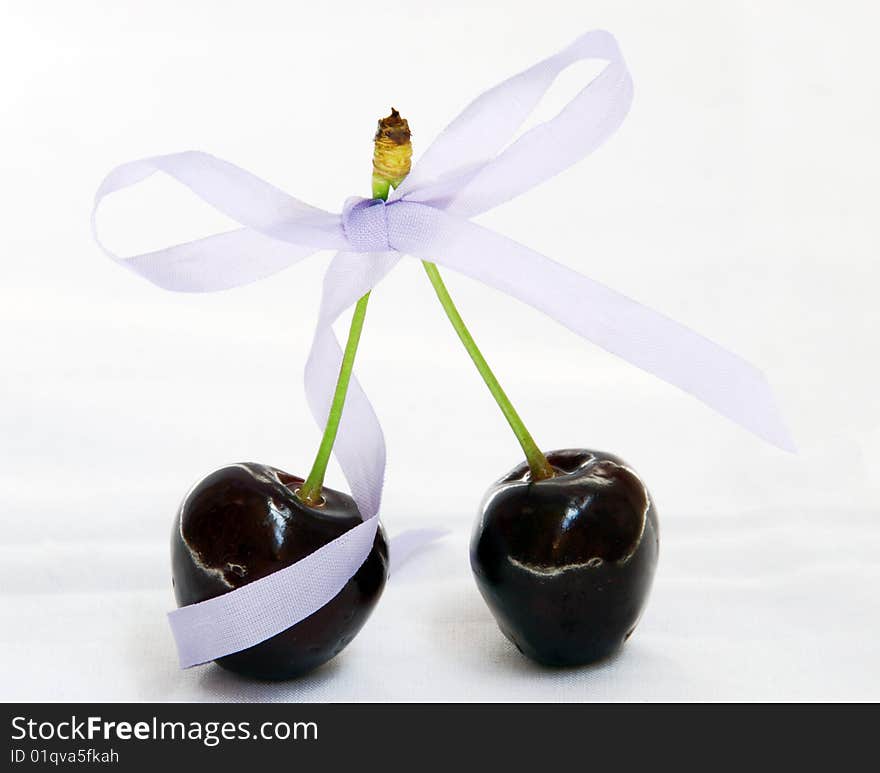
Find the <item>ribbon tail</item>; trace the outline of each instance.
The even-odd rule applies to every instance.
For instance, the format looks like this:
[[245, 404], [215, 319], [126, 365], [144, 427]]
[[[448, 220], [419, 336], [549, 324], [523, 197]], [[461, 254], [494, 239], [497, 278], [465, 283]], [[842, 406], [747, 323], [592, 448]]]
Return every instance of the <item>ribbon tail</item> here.
[[189, 668], [253, 646], [285, 630], [320, 609], [338, 594], [365, 560], [372, 547], [378, 523], [376, 518], [362, 523], [305, 557], [285, 568], [226, 593], [196, 604], [185, 606], [168, 613], [169, 623], [177, 646], [180, 668]]
[[[332, 261], [325, 275], [321, 309], [310, 353], [305, 368], [306, 394], [314, 417], [321, 430], [325, 426], [330, 409], [343, 355], [342, 349], [332, 328], [333, 323], [343, 311], [379, 282], [400, 260], [400, 254], [390, 253], [365, 255], [341, 252]], [[380, 510], [386, 456], [384, 438], [378, 419], [356, 376], [352, 374], [334, 450], [364, 520], [373, 519]], [[449, 532], [441, 529], [415, 529], [398, 534], [391, 540], [389, 548], [391, 564], [390, 573], [394, 574], [415, 555]]]
[[535, 307], [574, 332], [610, 352], [696, 397], [709, 407], [782, 450], [795, 452], [795, 447], [764, 374], [750, 363], [678, 322], [497, 233], [434, 208], [401, 202], [400, 223], [395, 223], [395, 246], [422, 259], [432, 260], [482, 282]]
[[[400, 260], [400, 255], [392, 252], [361, 254], [339, 252], [333, 259], [325, 274], [321, 307], [310, 353], [304, 371], [305, 391], [313, 417], [321, 430], [325, 428], [342, 359], [342, 351], [331, 326], [343, 311], [372, 289]], [[353, 373], [333, 451], [341, 467], [364, 520], [374, 517], [380, 509], [386, 455], [384, 437], [377, 416], [356, 377]]]
[[423, 552], [432, 546], [439, 540], [451, 534], [451, 530], [435, 528], [428, 528], [424, 529], [411, 529], [397, 535], [391, 540], [390, 551], [390, 575], [395, 576], [404, 565], [408, 564], [413, 557]]

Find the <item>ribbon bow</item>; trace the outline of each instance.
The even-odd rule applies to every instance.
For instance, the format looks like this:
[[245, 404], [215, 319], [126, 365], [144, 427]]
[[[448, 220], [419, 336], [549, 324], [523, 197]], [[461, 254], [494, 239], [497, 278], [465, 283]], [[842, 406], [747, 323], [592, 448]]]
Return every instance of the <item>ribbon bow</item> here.
[[[112, 259], [166, 290], [205, 293], [238, 286], [269, 276], [324, 248], [339, 250], [326, 271], [318, 322], [305, 371], [305, 391], [315, 420], [324, 427], [343, 353], [331, 327], [340, 314], [384, 278], [405, 254], [436, 262], [486, 283], [542, 311], [577, 334], [687, 392], [774, 445], [794, 450], [764, 375], [749, 363], [678, 323], [499, 234], [471, 222], [469, 218], [514, 197], [563, 170], [594, 150], [620, 126], [632, 102], [632, 81], [615, 39], [605, 31], [586, 32], [568, 47], [481, 94], [437, 138], [389, 200], [348, 199], [340, 216], [305, 204], [242, 169], [210, 155], [192, 151], [135, 161], [113, 169], [98, 189], [92, 221], [102, 198], [162, 170], [243, 228], [149, 253], [121, 259], [102, 247]], [[360, 525], [293, 565], [213, 599], [169, 613], [182, 667], [203, 663], [256, 644], [292, 626], [330, 601], [367, 558], [377, 527], [385, 464], [385, 444], [379, 422], [363, 390], [353, 377], [334, 450], [364, 520]], [[605, 60], [606, 66], [555, 117], [510, 140], [562, 70], [584, 58]]]

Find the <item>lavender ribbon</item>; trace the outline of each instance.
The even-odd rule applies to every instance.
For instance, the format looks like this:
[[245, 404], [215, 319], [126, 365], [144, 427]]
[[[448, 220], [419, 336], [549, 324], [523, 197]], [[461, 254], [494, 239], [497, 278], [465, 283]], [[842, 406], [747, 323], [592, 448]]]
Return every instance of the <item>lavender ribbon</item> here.
[[[469, 218], [514, 197], [563, 170], [597, 148], [620, 126], [632, 102], [632, 81], [615, 39], [605, 31], [587, 32], [568, 47], [478, 96], [439, 136], [389, 200], [348, 199], [340, 215], [301, 202], [242, 169], [210, 155], [193, 151], [130, 162], [111, 171], [97, 191], [92, 223], [102, 198], [162, 170], [243, 228], [123, 259], [102, 248], [115, 261], [166, 290], [204, 293], [238, 286], [269, 276], [324, 248], [339, 250], [326, 271], [319, 317], [305, 371], [305, 390], [315, 421], [324, 427], [343, 353], [331, 327], [340, 314], [384, 278], [405, 254], [432, 261], [486, 283], [542, 311], [572, 331], [687, 392], [770, 443], [790, 451], [794, 449], [763, 373], [742, 359], [674, 321], [499, 234], [471, 222]], [[362, 524], [289, 567], [210, 600], [172, 611], [169, 618], [184, 669], [250, 647], [292, 626], [330, 601], [366, 559], [377, 529], [385, 463], [384, 437], [377, 418], [359, 383], [353, 377], [334, 450], [364, 520]], [[583, 59], [603, 59], [607, 65], [555, 117], [511, 139], [562, 70]]]

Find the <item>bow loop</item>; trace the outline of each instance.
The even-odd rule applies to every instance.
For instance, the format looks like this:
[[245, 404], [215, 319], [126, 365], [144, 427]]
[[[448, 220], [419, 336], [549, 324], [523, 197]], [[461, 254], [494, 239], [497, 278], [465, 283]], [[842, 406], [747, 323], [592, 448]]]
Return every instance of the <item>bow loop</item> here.
[[[593, 30], [581, 36], [565, 49], [512, 77], [479, 96], [453, 121], [427, 149], [402, 184], [389, 198], [431, 204], [451, 213], [471, 217], [517, 196], [562, 171], [593, 151], [615, 132], [628, 112], [632, 98], [632, 81], [616, 40], [605, 30]], [[516, 136], [522, 126], [546, 94], [560, 73], [580, 60], [605, 61], [605, 67], [574, 96], [556, 116]]]

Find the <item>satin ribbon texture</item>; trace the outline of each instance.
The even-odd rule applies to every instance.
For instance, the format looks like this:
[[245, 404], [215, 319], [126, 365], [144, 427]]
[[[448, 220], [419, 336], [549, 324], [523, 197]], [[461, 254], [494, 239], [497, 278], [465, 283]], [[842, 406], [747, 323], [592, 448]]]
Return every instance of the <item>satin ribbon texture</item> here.
[[[240, 228], [146, 254], [120, 258], [101, 246], [113, 260], [162, 288], [182, 292], [209, 292], [235, 287], [270, 276], [323, 249], [338, 250], [326, 272], [318, 321], [305, 371], [305, 393], [317, 424], [324, 428], [343, 353], [331, 327], [338, 316], [384, 278], [405, 255], [430, 260], [485, 283], [536, 308], [584, 338], [693, 395], [713, 409], [778, 447], [794, 450], [764, 375], [749, 363], [675, 321], [469, 219], [528, 190], [591, 153], [620, 126], [630, 107], [634, 88], [616, 40], [608, 32], [592, 30], [562, 50], [480, 95], [439, 135], [388, 201], [348, 198], [341, 213], [331, 213], [305, 204], [244, 170], [216, 157], [193, 151], [142, 159], [117, 167], [104, 180], [96, 194], [93, 227], [100, 200], [161, 170], [239, 224]], [[292, 626], [331, 600], [366, 559], [377, 527], [385, 464], [384, 435], [366, 395], [353, 377], [334, 450], [364, 520], [362, 524], [293, 565], [214, 599], [175, 610], [169, 616], [182, 668], [203, 663], [256, 644]], [[604, 68], [552, 119], [514, 136], [561, 71], [581, 60], [603, 60]]]

